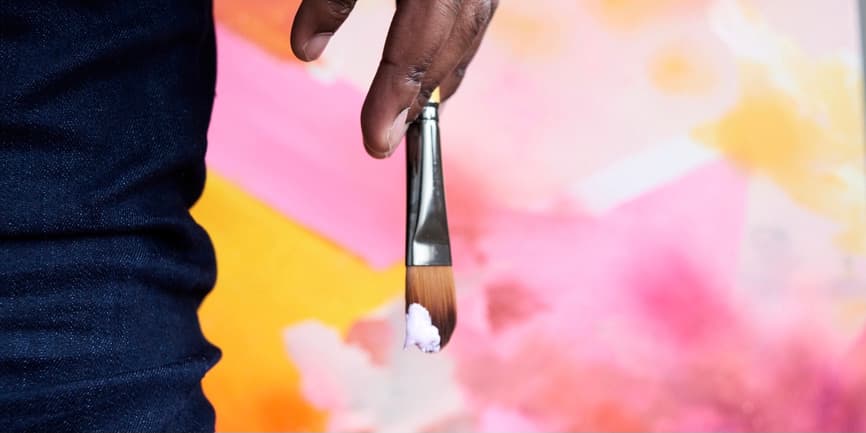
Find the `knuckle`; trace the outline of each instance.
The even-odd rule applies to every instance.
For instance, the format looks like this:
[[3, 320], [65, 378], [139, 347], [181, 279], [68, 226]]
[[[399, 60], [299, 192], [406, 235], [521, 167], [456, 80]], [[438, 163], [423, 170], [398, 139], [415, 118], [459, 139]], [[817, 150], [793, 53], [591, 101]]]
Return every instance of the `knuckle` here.
[[453, 72], [454, 76], [459, 79], [463, 79], [465, 76], [467, 71], [468, 65], [464, 63], [462, 63], [456, 67]]
[[492, 14], [492, 6], [490, 0], [476, 0], [471, 8], [467, 11], [464, 22], [465, 28], [465, 32], [472, 37], [484, 31], [488, 25]]
[[428, 70], [429, 66], [423, 65], [414, 65], [409, 67], [406, 76], [406, 80], [410, 85], [419, 87], [422, 85], [424, 76]]
[[475, 20], [479, 22], [479, 25], [483, 28], [488, 24], [493, 12], [493, 6], [491, 0], [478, 0], [474, 12], [475, 16]]
[[354, 7], [356, 0], [326, 0], [327, 9], [329, 14], [331, 14], [334, 18], [338, 18], [343, 19], [347, 17]]
[[445, 17], [453, 18], [459, 16], [460, 13], [463, 7], [463, 0], [442, 0], [437, 2], [437, 6], [440, 13]]
[[496, 11], [499, 5], [499, 0], [489, 0], [490, 7], [490, 11], [491, 17]]
[[480, 33], [487, 27], [488, 23], [488, 16], [481, 14], [475, 14], [471, 23], [472, 34], [476, 34]]
[[422, 84], [425, 76], [429, 70], [435, 58], [436, 52], [431, 50], [427, 52], [421, 53], [420, 57], [408, 67], [406, 74], [407, 82], [411, 85], [420, 87]]
[[425, 59], [414, 64], [408, 64], [405, 62], [388, 56], [384, 56], [380, 64], [380, 69], [388, 70], [388, 75], [401, 81], [403, 85], [407, 85], [415, 91], [418, 91], [423, 85], [425, 76], [430, 67], [431, 62]]

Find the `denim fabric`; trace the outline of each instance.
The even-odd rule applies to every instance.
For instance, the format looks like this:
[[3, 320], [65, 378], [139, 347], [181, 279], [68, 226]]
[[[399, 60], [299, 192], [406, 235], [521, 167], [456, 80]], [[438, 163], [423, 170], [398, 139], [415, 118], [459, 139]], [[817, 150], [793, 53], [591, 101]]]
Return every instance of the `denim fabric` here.
[[215, 413], [202, 393], [200, 379], [219, 357], [219, 351], [203, 337], [197, 316], [198, 307], [215, 282], [215, 259], [208, 235], [189, 215], [189, 207], [200, 197], [205, 179], [204, 156], [215, 82], [215, 45], [211, 3], [199, 0], [1, 0], [0, 5], [0, 431], [213, 431]]

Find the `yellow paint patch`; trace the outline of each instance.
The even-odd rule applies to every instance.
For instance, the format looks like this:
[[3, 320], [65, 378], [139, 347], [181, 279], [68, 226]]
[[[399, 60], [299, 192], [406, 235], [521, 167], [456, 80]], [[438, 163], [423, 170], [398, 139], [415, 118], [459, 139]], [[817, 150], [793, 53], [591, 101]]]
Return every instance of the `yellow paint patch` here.
[[666, 92], [676, 94], [691, 94], [704, 92], [712, 88], [715, 76], [712, 68], [700, 59], [699, 55], [681, 47], [670, 47], [659, 52], [651, 61], [649, 67], [650, 77], [655, 86]]
[[702, 8], [709, 3], [708, 0], [587, 0], [591, 10], [595, 11], [606, 23], [618, 28], [629, 29], [638, 27], [660, 17]]
[[298, 390], [298, 373], [290, 362], [283, 345], [282, 332], [288, 326], [305, 319], [316, 319], [345, 332], [355, 320], [403, 292], [404, 266], [398, 265], [384, 272], [375, 272], [359, 259], [273, 210], [211, 171], [203, 196], [192, 212], [197, 221], [209, 231], [217, 252], [218, 278], [215, 290], [205, 301], [200, 310], [201, 323], [206, 337], [223, 350], [223, 359], [204, 379], [204, 389], [217, 410], [217, 430], [222, 431], [314, 431], [324, 429], [326, 415], [318, 412], [304, 401]]
[[785, 87], [777, 85], [769, 67], [751, 64], [742, 66], [743, 93], [739, 102], [721, 120], [697, 129], [694, 134], [696, 138], [720, 150], [746, 170], [770, 177], [801, 205], [838, 223], [842, 230], [837, 241], [842, 248], [853, 253], [866, 254], [866, 202], [862, 121], [862, 86], [858, 71], [837, 61], [818, 61], [801, 57], [786, 58], [783, 71]]
[[508, 47], [508, 51], [512, 57], [521, 61], [534, 60], [554, 57], [561, 54], [563, 49], [563, 29], [568, 23], [558, 22], [561, 18], [533, 5], [511, 3], [507, 5], [504, 1], [497, 10], [495, 18], [490, 23], [490, 36], [498, 42]]
[[866, 317], [866, 301], [860, 296], [856, 297], [852, 296], [851, 299], [844, 301], [837, 306], [836, 313], [834, 317], [835, 321], [838, 322], [838, 326], [855, 331], [862, 331], [864, 323], [864, 317]]

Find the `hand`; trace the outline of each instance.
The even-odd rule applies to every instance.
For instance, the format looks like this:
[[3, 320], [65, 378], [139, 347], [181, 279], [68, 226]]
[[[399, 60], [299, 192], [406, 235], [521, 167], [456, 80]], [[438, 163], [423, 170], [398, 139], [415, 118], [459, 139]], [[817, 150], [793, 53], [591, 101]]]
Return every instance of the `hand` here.
[[[370, 155], [376, 158], [386, 158], [392, 154], [401, 140], [410, 122], [415, 119], [435, 88], [439, 86], [442, 100], [449, 98], [459, 86], [468, 65], [478, 48], [499, 0], [397, 0], [397, 8], [391, 23], [380, 64], [364, 103], [361, 114], [361, 123], [365, 148]], [[329, 40], [353, 9], [356, 0], [303, 0], [295, 17], [291, 33], [291, 46], [296, 56], [303, 61], [315, 60], [320, 56]]]

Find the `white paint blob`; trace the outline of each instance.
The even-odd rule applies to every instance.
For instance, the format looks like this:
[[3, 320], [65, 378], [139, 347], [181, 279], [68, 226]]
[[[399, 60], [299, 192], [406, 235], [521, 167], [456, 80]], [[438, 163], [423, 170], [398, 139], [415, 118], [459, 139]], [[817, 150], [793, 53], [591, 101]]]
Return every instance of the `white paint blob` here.
[[404, 349], [411, 345], [415, 345], [423, 352], [427, 353], [438, 352], [440, 349], [440, 335], [437, 327], [433, 325], [429, 311], [418, 303], [414, 303], [409, 306], [406, 318], [406, 333], [404, 345]]

